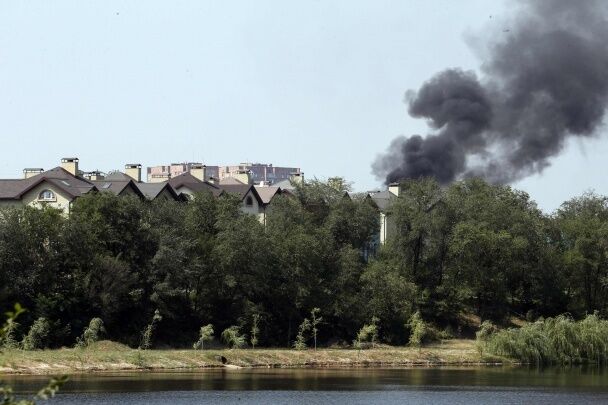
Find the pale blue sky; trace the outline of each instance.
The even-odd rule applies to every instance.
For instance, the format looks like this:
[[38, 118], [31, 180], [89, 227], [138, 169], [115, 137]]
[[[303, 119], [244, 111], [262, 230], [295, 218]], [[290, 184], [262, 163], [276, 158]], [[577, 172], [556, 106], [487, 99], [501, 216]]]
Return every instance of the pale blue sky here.
[[[424, 122], [410, 118], [402, 101], [405, 90], [417, 88], [434, 73], [451, 66], [478, 70], [479, 61], [465, 42], [466, 33], [485, 33], [489, 23], [506, 13], [503, 1], [474, 0], [316, 1], [18, 1], [0, 0], [0, 178], [20, 177], [23, 167], [55, 167], [62, 156], [79, 156], [83, 170], [121, 169], [125, 163], [138, 162], [145, 166], [178, 161], [202, 161], [210, 165], [255, 161], [301, 167], [308, 177], [344, 176], [355, 183], [355, 190], [379, 188], [381, 183], [371, 174], [370, 165], [396, 135], [428, 132]], [[608, 142], [605, 136], [597, 140], [572, 142], [549, 170], [514, 185], [529, 192], [545, 210], [553, 210], [564, 200], [591, 188], [608, 195], [607, 169]]]

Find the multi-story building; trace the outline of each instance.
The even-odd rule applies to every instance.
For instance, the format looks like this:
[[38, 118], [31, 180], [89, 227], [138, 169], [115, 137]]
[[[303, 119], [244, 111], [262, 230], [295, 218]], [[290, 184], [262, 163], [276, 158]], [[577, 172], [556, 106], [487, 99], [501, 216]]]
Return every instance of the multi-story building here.
[[[196, 162], [185, 162], [183, 163], [172, 163], [169, 165], [162, 165], [147, 168], [147, 182], [152, 183], [163, 182], [180, 175], [184, 173], [189, 173], [193, 166], [200, 166], [203, 164]], [[205, 180], [208, 180], [212, 178], [219, 179], [219, 170], [218, 166], [205, 166]]]
[[[220, 180], [231, 178], [235, 178], [241, 181], [245, 178], [248, 178], [250, 182], [257, 184], [262, 183], [269, 184], [273, 184], [299, 176], [303, 174], [299, 168], [293, 167], [278, 167], [271, 164], [253, 163], [241, 163], [237, 165], [227, 165], [217, 166], [203, 165], [205, 169], [204, 177], [206, 181], [213, 179]], [[174, 163], [167, 165], [156, 166], [147, 168], [147, 181], [151, 183], [154, 182], [162, 182], [180, 175], [184, 173], [189, 173], [193, 167], [201, 166], [201, 163], [189, 162], [182, 163]]]

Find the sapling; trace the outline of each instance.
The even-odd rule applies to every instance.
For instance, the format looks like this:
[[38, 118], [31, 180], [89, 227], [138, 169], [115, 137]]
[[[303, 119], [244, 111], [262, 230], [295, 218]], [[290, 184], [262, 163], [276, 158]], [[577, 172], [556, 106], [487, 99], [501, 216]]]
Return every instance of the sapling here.
[[204, 342], [207, 341], [211, 341], [213, 338], [214, 331], [212, 323], [207, 325], [200, 328], [200, 332], [199, 339], [193, 346], [194, 349], [198, 349], [200, 347], [201, 350], [204, 350]]
[[259, 326], [260, 318], [260, 314], [255, 314], [253, 315], [251, 332], [251, 337], [250, 341], [253, 349], [254, 349], [258, 342]]

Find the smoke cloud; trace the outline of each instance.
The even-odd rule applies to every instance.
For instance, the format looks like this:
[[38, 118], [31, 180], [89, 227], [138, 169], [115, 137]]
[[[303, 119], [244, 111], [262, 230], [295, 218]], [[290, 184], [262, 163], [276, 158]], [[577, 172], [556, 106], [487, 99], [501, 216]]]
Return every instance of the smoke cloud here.
[[515, 18], [496, 34], [501, 40], [486, 42], [480, 78], [475, 73], [456, 69], [449, 69], [439, 73], [426, 82], [417, 92], [407, 92], [406, 101], [411, 117], [426, 119], [433, 132], [423, 137], [418, 135], [394, 138], [386, 154], [378, 157], [373, 165], [373, 172], [388, 183], [410, 178], [433, 176], [443, 185], [465, 177], [480, 176], [493, 183], [508, 183], [541, 171], [550, 165], [550, 160], [561, 152], [568, 137], [592, 137], [601, 126], [608, 104], [608, 2], [601, 0], [572, 1], [568, 0], [520, 1], [520, 8]]

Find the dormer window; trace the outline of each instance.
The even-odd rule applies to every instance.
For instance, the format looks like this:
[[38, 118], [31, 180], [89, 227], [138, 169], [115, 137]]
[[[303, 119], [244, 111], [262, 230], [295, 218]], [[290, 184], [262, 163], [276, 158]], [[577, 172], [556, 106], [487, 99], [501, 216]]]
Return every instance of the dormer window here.
[[38, 197], [38, 200], [43, 201], [56, 201], [56, 197], [54, 192], [50, 190], [46, 189], [41, 192]]
[[253, 200], [251, 196], [248, 196], [246, 199], [246, 205], [248, 206], [252, 206], [253, 204]]

